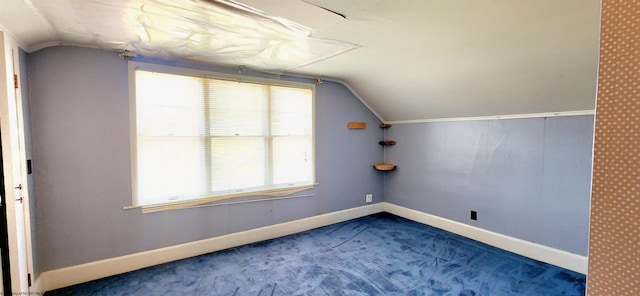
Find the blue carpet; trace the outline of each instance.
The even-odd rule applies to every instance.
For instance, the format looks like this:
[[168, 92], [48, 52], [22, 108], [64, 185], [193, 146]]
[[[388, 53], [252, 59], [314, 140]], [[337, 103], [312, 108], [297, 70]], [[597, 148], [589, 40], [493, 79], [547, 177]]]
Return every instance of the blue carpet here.
[[523, 257], [447, 232], [385, 213], [381, 213], [296, 234], [160, 265], [48, 292], [45, 296], [64, 295], [454, 295], [458, 296], [487, 295], [585, 295], [585, 275]]

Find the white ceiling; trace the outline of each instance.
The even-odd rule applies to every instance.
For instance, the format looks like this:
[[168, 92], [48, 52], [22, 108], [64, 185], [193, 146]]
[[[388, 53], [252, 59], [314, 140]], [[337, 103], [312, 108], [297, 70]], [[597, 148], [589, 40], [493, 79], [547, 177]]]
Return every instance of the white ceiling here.
[[[0, 5], [0, 28], [11, 33], [28, 52], [55, 45], [68, 44], [119, 50], [126, 49], [152, 56], [190, 59], [220, 64], [243, 65], [266, 71], [286, 72], [335, 79], [345, 82], [382, 120], [394, 122], [431, 119], [594, 110], [595, 104], [598, 58], [600, 2], [596, 0], [296, 0], [239, 0], [235, 2], [207, 0], [1, 0]], [[215, 7], [230, 8], [245, 17], [254, 14], [244, 22], [236, 22], [233, 15], [221, 14]], [[267, 23], [276, 23], [275, 29], [268, 29]]]

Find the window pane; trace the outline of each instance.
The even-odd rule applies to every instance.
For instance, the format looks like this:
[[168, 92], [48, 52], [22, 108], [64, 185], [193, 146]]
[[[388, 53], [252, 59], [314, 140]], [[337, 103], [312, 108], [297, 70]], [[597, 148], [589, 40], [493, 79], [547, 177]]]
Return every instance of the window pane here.
[[204, 140], [196, 138], [139, 138], [137, 147], [138, 191], [138, 204], [148, 204], [171, 201], [177, 199], [186, 199], [205, 195], [206, 190], [204, 169], [203, 152]]
[[309, 183], [313, 182], [313, 177], [312, 173], [313, 167], [312, 137], [273, 137], [273, 178], [274, 184], [284, 184]]
[[267, 134], [266, 117], [267, 119], [267, 87], [263, 85], [219, 80], [208, 80], [208, 88], [207, 92], [210, 97], [209, 106], [211, 136], [261, 136]]
[[261, 187], [265, 186], [266, 169], [265, 162], [265, 142], [263, 137], [256, 137], [244, 138], [238, 137], [236, 138], [215, 138], [211, 139], [211, 161], [212, 191], [225, 191], [229, 190], [242, 191], [239, 189], [254, 187]]
[[204, 135], [204, 99], [203, 82], [202, 78], [141, 71], [136, 71], [136, 113], [138, 134], [149, 136], [191, 136]]
[[312, 97], [311, 90], [286, 87], [271, 86], [271, 113], [272, 135], [312, 135]]
[[263, 83], [240, 82], [151, 72], [136, 69], [135, 73], [136, 83], [136, 168], [136, 205], [160, 204], [177, 200], [186, 200], [299, 185], [310, 185], [314, 182], [313, 135], [313, 94], [311, 89], [267, 85]]

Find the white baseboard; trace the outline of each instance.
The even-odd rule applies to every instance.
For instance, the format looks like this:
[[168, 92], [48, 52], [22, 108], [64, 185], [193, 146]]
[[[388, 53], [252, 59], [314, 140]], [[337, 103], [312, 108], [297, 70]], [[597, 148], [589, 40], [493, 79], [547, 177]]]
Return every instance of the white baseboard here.
[[587, 268], [588, 264], [587, 257], [538, 244], [504, 235], [444, 218], [407, 208], [384, 202], [383, 203], [384, 211], [404, 218], [425, 224], [476, 240], [486, 244], [490, 245], [537, 260], [558, 266], [584, 274], [587, 274]]
[[36, 279], [31, 291], [48, 291], [160, 264], [247, 244], [288, 235], [357, 218], [384, 211], [402, 217], [448, 231], [515, 253], [531, 258], [585, 274], [587, 273], [587, 257], [548, 247], [486, 230], [422, 212], [388, 203], [383, 202], [374, 204], [320, 215], [225, 235], [188, 243], [82, 264], [44, 272]]
[[32, 295], [41, 295], [36, 293], [44, 293], [46, 291], [44, 283], [44, 277], [42, 273], [34, 280], [33, 284], [30, 288], [29, 286], [29, 292], [31, 293], [35, 293], [35, 294]]
[[198, 241], [117, 257], [49, 271], [42, 273], [36, 282], [40, 281], [40, 285], [44, 286], [44, 290], [48, 291], [89, 281], [164, 263], [191, 257], [251, 243], [279, 237], [341, 222], [365, 216], [383, 211], [383, 203], [374, 204], [325, 214], [249, 230], [215, 237]]

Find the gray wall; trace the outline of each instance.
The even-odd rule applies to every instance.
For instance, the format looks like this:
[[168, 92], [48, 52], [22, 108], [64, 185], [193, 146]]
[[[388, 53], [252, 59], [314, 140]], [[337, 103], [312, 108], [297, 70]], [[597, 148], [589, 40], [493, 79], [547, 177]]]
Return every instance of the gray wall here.
[[[343, 85], [327, 82], [317, 86], [316, 101], [317, 180], [320, 185], [311, 191], [315, 196], [292, 199], [170, 211], [142, 215], [139, 210], [123, 210], [131, 201], [131, 190], [128, 79], [127, 62], [117, 58], [117, 53], [92, 49], [55, 46], [28, 55], [35, 180], [37, 188], [37, 236], [41, 270], [45, 271], [88, 262], [197, 240], [364, 205], [365, 193], [374, 193], [374, 202], [382, 201], [382, 175], [371, 168], [372, 164], [381, 160], [383, 153], [377, 142], [384, 134], [377, 126], [378, 120]], [[370, 127], [364, 130], [347, 130], [348, 121], [365, 121]], [[169, 64], [223, 71], [224, 69], [188, 63], [173, 62]]]
[[[25, 146], [24, 148], [27, 161], [33, 158], [31, 123], [31, 116], [29, 100], [29, 85], [27, 63], [27, 55], [25, 51], [20, 50], [19, 54], [20, 68], [20, 81], [19, 85], [22, 97], [24, 130], [25, 142]], [[30, 238], [32, 246], [32, 256], [33, 262], [32, 279], [37, 279], [40, 273], [39, 258], [37, 239], [37, 227], [35, 181], [34, 174], [27, 174], [27, 186], [30, 194], [29, 207], [30, 218], [31, 236]]]
[[[387, 148], [385, 152], [386, 161], [398, 165], [397, 171], [385, 174], [385, 201], [510, 236], [587, 256], [593, 133], [593, 116], [571, 116], [564, 117], [478, 121], [448, 122], [394, 125], [387, 132], [387, 139], [397, 140], [399, 144]], [[470, 210], [477, 210], [478, 221], [470, 221]]]
[[[187, 242], [363, 205], [365, 193], [374, 193], [374, 202], [386, 201], [511, 236], [580, 254], [586, 256], [593, 128], [593, 116], [583, 116], [525, 119], [407, 124], [395, 125], [386, 131], [388, 139], [397, 140], [398, 144], [386, 149], [386, 161], [398, 164], [398, 170], [385, 174], [383, 191], [383, 175], [371, 169], [371, 164], [382, 160], [382, 149], [377, 143], [383, 136], [376, 119], [343, 85], [327, 82], [317, 86], [317, 178], [320, 185], [311, 191], [315, 196], [294, 199], [171, 211], [143, 215], [137, 210], [123, 210], [131, 201], [127, 62], [117, 58], [116, 53], [92, 49], [69, 47], [55, 47], [28, 54], [29, 98], [33, 144], [35, 210], [39, 270], [44, 271]], [[229, 70], [188, 62], [170, 62], [140, 58], [144, 61], [224, 72]], [[366, 121], [369, 127], [364, 130], [347, 130], [348, 121]], [[478, 210], [479, 221], [469, 220], [469, 210]]]

